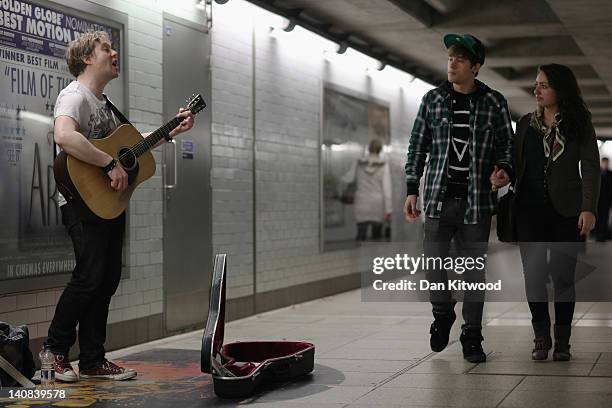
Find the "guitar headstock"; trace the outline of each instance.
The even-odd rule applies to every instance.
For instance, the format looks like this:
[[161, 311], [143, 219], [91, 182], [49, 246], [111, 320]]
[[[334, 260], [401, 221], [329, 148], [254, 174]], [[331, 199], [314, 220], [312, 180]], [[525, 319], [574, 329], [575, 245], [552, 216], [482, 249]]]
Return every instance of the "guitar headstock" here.
[[195, 115], [205, 108], [207, 106], [206, 103], [200, 94], [192, 94], [192, 96], [186, 101], [187, 103], [187, 107], [186, 109], [190, 110], [193, 115]]

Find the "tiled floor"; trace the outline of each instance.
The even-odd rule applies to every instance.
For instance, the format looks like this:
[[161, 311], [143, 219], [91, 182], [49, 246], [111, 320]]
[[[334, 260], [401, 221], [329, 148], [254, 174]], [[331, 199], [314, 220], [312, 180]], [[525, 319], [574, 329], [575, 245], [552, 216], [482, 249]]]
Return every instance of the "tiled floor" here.
[[[231, 406], [248, 404], [264, 407], [505, 407], [568, 407], [612, 407], [612, 303], [581, 303], [577, 305], [572, 347], [574, 358], [571, 362], [532, 362], [530, 352], [533, 344], [527, 305], [517, 303], [487, 303], [485, 310], [484, 346], [489, 362], [477, 365], [464, 362], [458, 341], [459, 321], [452, 330], [450, 347], [440, 353], [431, 353], [428, 343], [428, 331], [431, 317], [428, 303], [400, 303], [362, 302], [359, 290], [338, 295], [232, 322], [226, 325], [225, 342], [242, 340], [287, 339], [312, 341], [316, 346], [316, 368], [310, 377], [240, 402], [208, 398], [190, 406]], [[110, 353], [112, 359], [154, 348], [200, 350], [202, 331], [198, 331]]]

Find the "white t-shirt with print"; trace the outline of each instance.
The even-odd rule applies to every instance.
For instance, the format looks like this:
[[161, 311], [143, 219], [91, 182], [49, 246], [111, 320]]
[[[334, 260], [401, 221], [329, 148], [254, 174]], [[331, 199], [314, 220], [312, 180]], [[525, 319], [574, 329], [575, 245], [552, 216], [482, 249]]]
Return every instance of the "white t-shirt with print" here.
[[[70, 117], [76, 121], [78, 125], [78, 131], [89, 139], [98, 139], [106, 137], [118, 126], [112, 111], [107, 106], [105, 100], [99, 100], [86, 86], [75, 80], [72, 82], [61, 91], [56, 101], [54, 112], [54, 118], [56, 119], [60, 116], [66, 116]], [[66, 204], [66, 201], [62, 195], [58, 193], [58, 202], [60, 206]]]

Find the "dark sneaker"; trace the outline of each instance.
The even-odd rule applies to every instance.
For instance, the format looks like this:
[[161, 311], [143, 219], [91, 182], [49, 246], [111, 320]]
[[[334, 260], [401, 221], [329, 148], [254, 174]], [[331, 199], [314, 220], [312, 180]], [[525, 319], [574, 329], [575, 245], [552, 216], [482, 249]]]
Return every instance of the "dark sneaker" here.
[[65, 382], [75, 382], [79, 380], [79, 377], [74, 370], [70, 363], [67, 355], [59, 353], [53, 353], [55, 358], [54, 361], [55, 379]]
[[464, 328], [460, 337], [460, 339], [462, 346], [464, 359], [471, 363], [479, 363], [486, 362], [486, 355], [483, 350], [481, 343], [484, 340], [481, 334], [481, 330], [472, 328]]
[[438, 313], [434, 312], [434, 321], [431, 325], [430, 330], [430, 346], [432, 351], [439, 352], [443, 351], [449, 343], [449, 334], [453, 324], [455, 322], [456, 316], [455, 312], [451, 310], [449, 313]]
[[83, 379], [98, 379], [115, 380], [119, 381], [133, 378], [137, 376], [137, 372], [135, 370], [121, 367], [109, 361], [105, 361], [102, 365], [94, 369], [88, 370], [80, 370], [80, 377]]

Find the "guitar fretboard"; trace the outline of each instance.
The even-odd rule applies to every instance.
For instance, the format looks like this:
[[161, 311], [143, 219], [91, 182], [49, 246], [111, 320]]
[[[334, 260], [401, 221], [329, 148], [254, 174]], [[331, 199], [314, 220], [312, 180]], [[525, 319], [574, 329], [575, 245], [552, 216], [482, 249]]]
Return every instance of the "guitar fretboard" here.
[[146, 152], [155, 146], [158, 142], [164, 138], [175, 128], [180, 124], [183, 118], [175, 117], [167, 123], [159, 128], [141, 141], [134, 145], [131, 149], [137, 157], [139, 157]]

